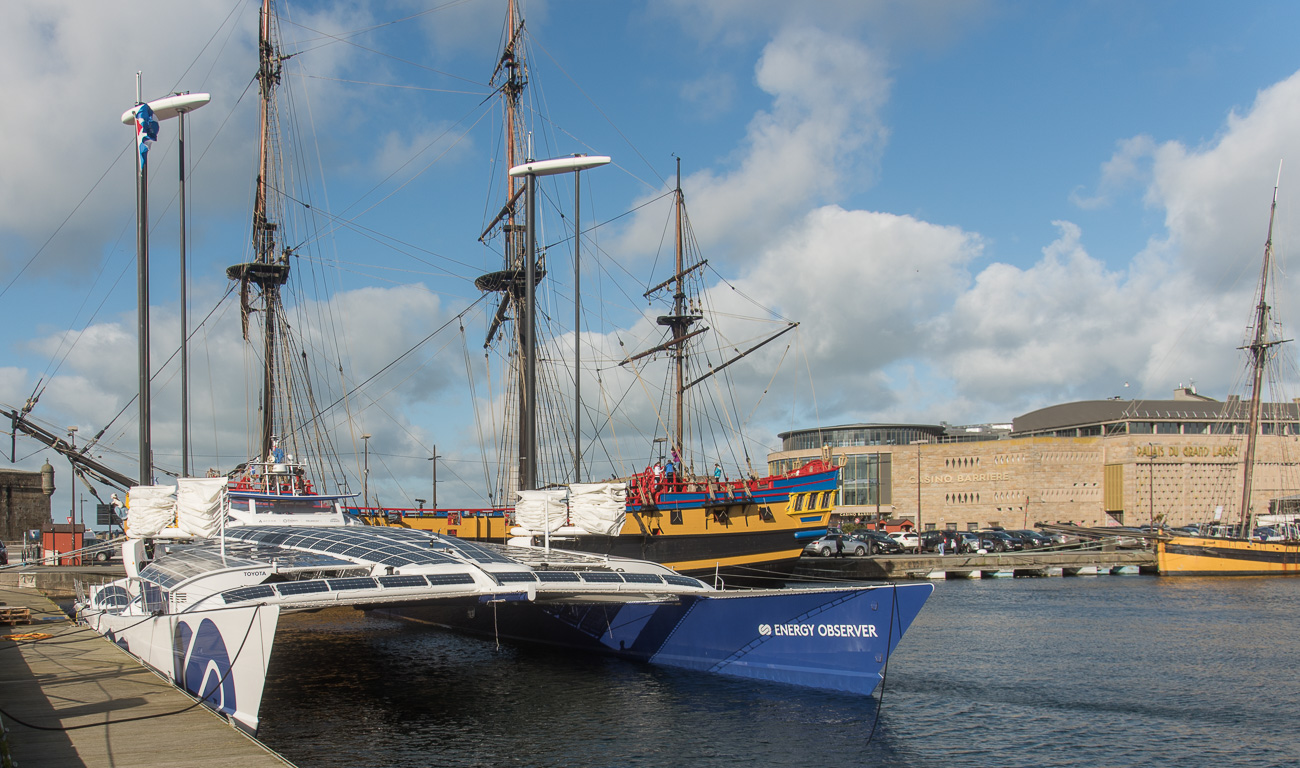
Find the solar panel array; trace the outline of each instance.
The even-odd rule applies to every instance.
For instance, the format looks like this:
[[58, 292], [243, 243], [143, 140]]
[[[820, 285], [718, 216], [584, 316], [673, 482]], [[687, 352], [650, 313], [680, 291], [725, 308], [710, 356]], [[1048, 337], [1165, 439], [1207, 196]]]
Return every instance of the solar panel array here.
[[[168, 591], [188, 580], [217, 570], [259, 568], [274, 562], [281, 569], [328, 571], [319, 578], [245, 587], [222, 593], [227, 602], [317, 593], [389, 588], [441, 586], [474, 583], [468, 573], [368, 576], [356, 569], [375, 563], [393, 568], [434, 565], [464, 565], [464, 559], [479, 564], [507, 564], [528, 567], [496, 548], [470, 541], [402, 528], [359, 526], [315, 527], [275, 526], [227, 528], [225, 552], [212, 544], [173, 546], [142, 570], [141, 577]], [[664, 584], [701, 588], [702, 583], [686, 576], [617, 572], [612, 570], [541, 570], [497, 571], [492, 574], [500, 584], [534, 583], [569, 584]]]
[[357, 566], [353, 562], [316, 553], [274, 548], [257, 548], [237, 542], [228, 542], [224, 556], [220, 548], [210, 544], [192, 545], [171, 545], [168, 551], [141, 569], [141, 577], [168, 590], [189, 579], [214, 571], [236, 568], [251, 568], [264, 567], [274, 560], [283, 568], [307, 569], [337, 569]]
[[444, 539], [424, 533], [400, 528], [357, 526], [323, 527], [260, 526], [229, 529], [226, 536], [261, 546], [306, 551], [371, 562], [393, 567], [457, 563], [456, 559], [442, 552]]
[[450, 574], [404, 575], [316, 579], [279, 582], [232, 589], [222, 593], [222, 598], [225, 604], [247, 601], [268, 599], [277, 596], [290, 597], [310, 594], [352, 592], [363, 590], [416, 588], [462, 585], [471, 585], [475, 581], [469, 573], [448, 573]]

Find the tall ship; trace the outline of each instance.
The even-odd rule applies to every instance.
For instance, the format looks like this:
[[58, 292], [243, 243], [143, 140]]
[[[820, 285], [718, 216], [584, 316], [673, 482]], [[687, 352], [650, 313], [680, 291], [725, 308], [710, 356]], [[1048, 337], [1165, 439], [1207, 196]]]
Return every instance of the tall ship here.
[[[710, 433], [719, 423], [734, 424], [741, 420], [723, 396], [712, 395], [725, 387], [725, 369], [799, 326], [789, 321], [742, 349], [709, 340], [711, 311], [704, 297], [706, 262], [696, 247], [686, 208], [679, 161], [671, 195], [672, 271], [641, 296], [664, 307], [653, 321], [662, 331], [657, 342], [616, 362], [639, 381], [651, 378], [667, 382], [655, 407], [656, 434], [646, 437], [646, 456], [636, 469], [593, 483], [584, 460], [581, 343], [580, 269], [574, 268], [574, 340], [569, 372], [538, 371], [536, 338], [537, 290], [549, 276], [546, 261], [532, 251], [521, 174], [509, 175], [501, 191], [506, 200], [479, 239], [498, 241], [504, 258], [502, 268], [478, 277], [476, 287], [501, 296], [488, 328], [485, 346], [504, 345], [507, 414], [497, 449], [496, 509], [489, 510], [359, 510], [362, 518], [374, 524], [402, 526], [487, 541], [499, 541], [648, 559], [694, 575], [710, 575], [736, 583], [774, 583], [789, 574], [808, 540], [825, 534], [836, 499], [839, 471], [828, 454], [784, 473], [759, 476], [744, 450], [736, 451]], [[508, 5], [504, 45], [492, 83], [502, 102], [504, 152], [507, 168], [518, 169], [533, 161], [522, 101], [529, 79], [525, 55], [526, 28], [513, 0]], [[572, 238], [576, 266], [584, 233], [577, 219], [577, 180]], [[573, 383], [573, 410], [558, 405], [561, 379]], [[667, 376], [660, 379], [647, 367], [666, 360]], [[595, 504], [569, 503], [594, 493], [600, 497]], [[557, 383], [539, 394], [532, 382]], [[512, 503], [523, 492], [522, 506]]]
[[[1239, 519], [1234, 523], [1203, 526], [1202, 536], [1175, 535], [1158, 537], [1155, 541], [1158, 569], [1162, 575], [1300, 575], [1300, 542], [1295, 535], [1294, 515], [1288, 522], [1283, 514], [1265, 517], [1266, 512], [1258, 509], [1252, 496], [1258, 439], [1261, 433], [1261, 413], [1267, 369], [1276, 356], [1277, 348], [1288, 340], [1274, 337], [1271, 331], [1273, 320], [1268, 294], [1273, 261], [1273, 226], [1277, 206], [1278, 184], [1275, 183], [1250, 340], [1243, 347], [1248, 356], [1251, 393], [1241, 472]], [[1259, 522], [1280, 522], [1277, 528], [1257, 526]]]

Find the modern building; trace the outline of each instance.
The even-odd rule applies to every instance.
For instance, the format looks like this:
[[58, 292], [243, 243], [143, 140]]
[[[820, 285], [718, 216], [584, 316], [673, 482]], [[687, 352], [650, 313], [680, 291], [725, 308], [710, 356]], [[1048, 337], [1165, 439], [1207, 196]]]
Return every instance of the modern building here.
[[[1009, 425], [953, 426], [913, 424], [859, 424], [798, 430], [781, 434], [782, 450], [769, 454], [769, 472], [783, 471], [824, 456], [842, 465], [839, 507], [842, 521], [908, 518], [922, 530], [937, 528], [1031, 527], [1037, 522], [1070, 522], [1090, 526], [1151, 524], [1154, 520], [1176, 525], [1220, 519], [1237, 520], [1240, 514], [1248, 418], [1247, 404], [1238, 398], [1216, 401], [1180, 387], [1171, 400], [1103, 400], [1060, 404], [1019, 416]], [[1255, 512], [1267, 512], [1272, 503], [1300, 492], [1300, 403], [1264, 403], [1256, 448], [1256, 464], [1250, 502]]]

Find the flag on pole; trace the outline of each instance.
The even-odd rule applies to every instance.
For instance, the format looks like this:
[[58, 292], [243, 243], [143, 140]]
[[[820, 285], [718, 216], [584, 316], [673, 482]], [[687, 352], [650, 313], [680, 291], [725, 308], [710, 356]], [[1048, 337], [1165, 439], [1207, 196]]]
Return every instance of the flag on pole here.
[[147, 103], [141, 103], [136, 111], [137, 141], [141, 168], [145, 166], [149, 149], [152, 143], [158, 138], [159, 125], [153, 111]]

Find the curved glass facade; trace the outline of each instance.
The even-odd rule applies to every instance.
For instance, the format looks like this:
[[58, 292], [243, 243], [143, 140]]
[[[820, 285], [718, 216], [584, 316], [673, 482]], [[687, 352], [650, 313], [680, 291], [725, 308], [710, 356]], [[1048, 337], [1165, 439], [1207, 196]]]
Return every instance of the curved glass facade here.
[[[892, 458], [890, 453], [856, 453], [841, 456], [844, 462], [840, 472], [836, 505], [857, 505], [866, 506], [887, 505], [892, 503]], [[808, 458], [778, 460], [769, 462], [769, 474], [781, 474], [798, 468], [810, 462]]]
[[831, 447], [885, 445], [907, 445], [917, 441], [930, 441], [943, 436], [944, 428], [940, 426], [902, 425], [856, 425], [852, 426], [802, 430], [788, 433], [783, 436], [782, 451], [819, 449], [827, 444]]

